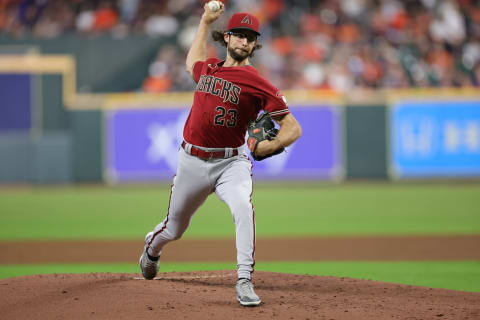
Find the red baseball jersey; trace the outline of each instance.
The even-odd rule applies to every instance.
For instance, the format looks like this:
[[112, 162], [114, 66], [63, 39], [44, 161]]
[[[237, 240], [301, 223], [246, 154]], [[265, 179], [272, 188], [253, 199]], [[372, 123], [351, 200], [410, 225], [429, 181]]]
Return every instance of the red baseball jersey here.
[[258, 74], [257, 70], [251, 66], [223, 67], [224, 62], [216, 58], [210, 58], [205, 61], [199, 61], [194, 64], [193, 76], [197, 86], [195, 90], [193, 105], [185, 125], [183, 134], [186, 141], [194, 145], [211, 148], [238, 147], [245, 143], [245, 136], [249, 122], [256, 119], [261, 109], [270, 112], [272, 116], [283, 115], [290, 112], [285, 99], [279, 90]]

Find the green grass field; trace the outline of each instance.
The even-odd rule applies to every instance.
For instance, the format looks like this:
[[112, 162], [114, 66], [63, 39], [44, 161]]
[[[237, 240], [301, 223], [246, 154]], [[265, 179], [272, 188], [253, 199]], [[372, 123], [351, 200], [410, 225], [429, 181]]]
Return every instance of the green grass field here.
[[[440, 261], [422, 262], [345, 262], [257, 262], [256, 271], [265, 271], [286, 273], [344, 277], [363, 279], [422, 286], [476, 292], [480, 292], [480, 261], [454, 261], [444, 262]], [[32, 265], [0, 265], [0, 279], [25, 275], [61, 273], [89, 273], [93, 272], [136, 273], [134, 276], [140, 277], [138, 264], [76, 264], [72, 265], [64, 264]], [[181, 272], [213, 270], [235, 270], [235, 264], [231, 263], [162, 263], [160, 272]]]
[[[254, 184], [254, 202], [256, 213], [258, 237], [386, 235], [480, 234], [480, 183], [445, 183], [441, 184], [409, 183], [394, 184], [384, 183], [361, 183], [333, 184], [297, 183], [261, 184]], [[47, 239], [139, 239], [165, 216], [169, 194], [169, 186], [154, 186], [90, 187], [49, 187], [0, 189], [0, 241]], [[480, 261], [433, 262], [296, 262], [274, 263], [259, 260], [256, 270], [295, 273], [342, 276], [469, 291], [480, 291]], [[234, 225], [226, 206], [212, 195], [197, 213], [185, 237], [233, 237]], [[139, 272], [136, 263], [121, 265], [0, 265], [0, 278], [41, 273], [96, 272]], [[224, 269], [235, 269], [232, 264], [192, 263], [188, 264], [164, 264], [161, 271], [182, 271]]]
[[[442, 184], [385, 184], [357, 183], [340, 185], [322, 184], [283, 184], [278, 186], [261, 184], [254, 185], [253, 203], [255, 207], [258, 237], [269, 236], [381, 235], [442, 234], [480, 234], [480, 184]], [[138, 239], [164, 218], [167, 210], [170, 190], [168, 185], [144, 187], [74, 187], [58, 188], [0, 189], [0, 240], [41, 239]], [[212, 195], [194, 216], [191, 227], [187, 231], [184, 237], [231, 237], [234, 232], [234, 226], [227, 206]]]

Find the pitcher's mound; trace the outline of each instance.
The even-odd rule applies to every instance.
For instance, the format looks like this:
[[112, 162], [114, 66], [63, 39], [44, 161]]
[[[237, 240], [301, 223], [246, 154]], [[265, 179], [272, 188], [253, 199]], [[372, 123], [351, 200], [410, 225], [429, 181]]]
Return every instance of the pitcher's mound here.
[[62, 274], [29, 276], [0, 280], [0, 313], [2, 319], [85, 319], [90, 318], [115, 319], [320, 319], [480, 319], [480, 293], [474, 293], [418, 287], [355, 279], [260, 272], [254, 273], [254, 282], [257, 294], [262, 298], [262, 305], [253, 308], [241, 307], [236, 300], [234, 285], [237, 276], [234, 271], [213, 271], [186, 273], [161, 273], [152, 281], [142, 280], [138, 274]]

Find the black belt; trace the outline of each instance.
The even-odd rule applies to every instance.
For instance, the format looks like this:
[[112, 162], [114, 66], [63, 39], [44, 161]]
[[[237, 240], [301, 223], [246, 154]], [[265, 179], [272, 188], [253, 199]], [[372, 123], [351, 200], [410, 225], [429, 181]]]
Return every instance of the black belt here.
[[[199, 158], [204, 160], [213, 159], [221, 159], [225, 158], [225, 150], [219, 151], [206, 151], [198, 148], [192, 145], [189, 153], [187, 149], [186, 148], [186, 143], [184, 140], [181, 145], [184, 150], [188, 153]], [[235, 156], [239, 154], [238, 149], [239, 148], [236, 148], [232, 150], [232, 152], [231, 157]]]

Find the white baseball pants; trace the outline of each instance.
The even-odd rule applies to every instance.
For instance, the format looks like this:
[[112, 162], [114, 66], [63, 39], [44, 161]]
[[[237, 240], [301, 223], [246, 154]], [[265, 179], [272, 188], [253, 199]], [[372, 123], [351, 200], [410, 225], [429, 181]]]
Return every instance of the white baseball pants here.
[[236, 156], [225, 159], [219, 159], [203, 160], [189, 154], [181, 147], [179, 152], [177, 173], [173, 180], [169, 206], [166, 218], [153, 229], [154, 234], [149, 243], [148, 253], [153, 256], [159, 256], [163, 248], [168, 242], [179, 239], [187, 229], [194, 214], [210, 194], [215, 192], [221, 201], [226, 203], [232, 214], [236, 229], [237, 266], [238, 277], [250, 279], [254, 267], [255, 241], [256, 233], [254, 208], [251, 201], [252, 191], [252, 164], [244, 152]]

